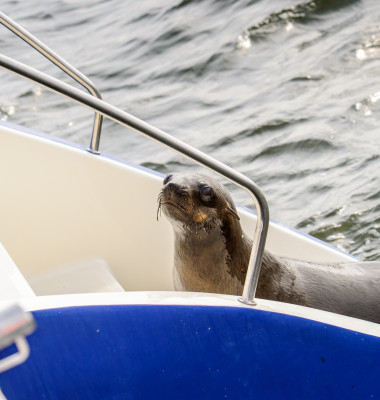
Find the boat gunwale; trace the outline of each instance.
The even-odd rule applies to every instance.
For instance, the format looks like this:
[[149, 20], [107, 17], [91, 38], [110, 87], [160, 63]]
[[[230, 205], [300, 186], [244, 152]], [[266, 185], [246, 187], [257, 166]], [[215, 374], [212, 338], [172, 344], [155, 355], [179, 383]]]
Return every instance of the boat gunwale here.
[[[156, 307], [163, 306], [184, 306], [246, 308], [248, 312], [262, 311], [306, 319], [317, 323], [321, 323], [380, 338], [380, 324], [343, 315], [308, 307], [258, 298], [256, 298], [257, 304], [254, 308], [237, 301], [238, 296], [209, 293], [169, 291], [132, 291], [128, 292], [92, 293], [39, 296], [16, 299], [25, 311], [34, 311], [51, 309], [80, 308], [91, 306], [139, 306], [143, 305]], [[14, 303], [14, 299], [0, 301], [0, 309]]]

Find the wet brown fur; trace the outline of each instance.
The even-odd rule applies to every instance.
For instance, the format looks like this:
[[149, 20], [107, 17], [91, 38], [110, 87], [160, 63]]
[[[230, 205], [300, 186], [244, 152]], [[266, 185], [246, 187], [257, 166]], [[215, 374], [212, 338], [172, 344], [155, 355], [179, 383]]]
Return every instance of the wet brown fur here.
[[[223, 186], [209, 176], [197, 174], [174, 174], [165, 178], [163, 188], [159, 195], [157, 217], [161, 209], [174, 227], [175, 239], [174, 279], [176, 288], [181, 290], [232, 294], [241, 295], [248, 265], [252, 243], [242, 230], [233, 200]], [[257, 297], [307, 306], [357, 317], [380, 323], [380, 263], [338, 263], [329, 265], [306, 262], [279, 257], [265, 251], [263, 257], [257, 291]], [[213, 196], [205, 202], [199, 193], [210, 190], [203, 188], [210, 188]]]

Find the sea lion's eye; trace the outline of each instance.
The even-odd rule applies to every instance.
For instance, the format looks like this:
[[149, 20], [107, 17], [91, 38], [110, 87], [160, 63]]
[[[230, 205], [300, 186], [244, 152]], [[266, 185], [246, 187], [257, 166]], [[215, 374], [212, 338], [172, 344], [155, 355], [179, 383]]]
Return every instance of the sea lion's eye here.
[[200, 189], [200, 196], [203, 201], [208, 202], [213, 198], [214, 194], [214, 193], [211, 187], [205, 186]]
[[163, 181], [163, 185], [166, 185], [171, 179], [173, 175], [171, 174], [170, 174], [166, 176]]

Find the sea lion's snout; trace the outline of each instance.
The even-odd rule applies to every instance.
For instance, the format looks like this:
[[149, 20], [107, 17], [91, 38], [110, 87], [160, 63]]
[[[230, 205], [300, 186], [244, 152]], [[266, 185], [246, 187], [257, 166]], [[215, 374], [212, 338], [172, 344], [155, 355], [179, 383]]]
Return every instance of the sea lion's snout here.
[[159, 195], [158, 202], [158, 214], [161, 209], [170, 222], [181, 223], [188, 228], [195, 225], [207, 223], [214, 219], [217, 213], [216, 206], [217, 195], [214, 187], [215, 183], [208, 176], [196, 174], [188, 174], [178, 173], [167, 175], [163, 181], [163, 187]]
[[158, 197], [158, 209], [157, 216], [161, 209], [168, 218], [177, 221], [181, 221], [185, 223], [189, 222], [189, 217], [191, 214], [191, 206], [190, 195], [186, 187], [178, 182], [172, 181], [173, 174], [169, 174], [163, 181], [163, 187]]

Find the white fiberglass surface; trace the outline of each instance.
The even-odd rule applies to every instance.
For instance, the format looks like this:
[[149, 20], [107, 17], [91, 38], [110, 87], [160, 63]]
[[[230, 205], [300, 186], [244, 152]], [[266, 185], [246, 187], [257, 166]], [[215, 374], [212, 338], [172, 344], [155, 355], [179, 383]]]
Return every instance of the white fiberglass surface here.
[[106, 260], [118, 282], [127, 290], [168, 290], [172, 289], [171, 268], [172, 251], [171, 226], [163, 219], [156, 221], [157, 196], [161, 185], [161, 179], [137, 169], [94, 155], [82, 150], [22, 133], [16, 134], [5, 128], [0, 129], [0, 184], [2, 188], [0, 199], [0, 239], [20, 270], [27, 279], [42, 275], [56, 269], [62, 269], [85, 260], [95, 258]]
[[[0, 198], [0, 240], [24, 276], [38, 295], [40, 290], [45, 293], [54, 293], [54, 286], [45, 290], [39, 289], [44, 276], [74, 270], [71, 266], [93, 259], [104, 260], [110, 273], [125, 290], [172, 290], [173, 235], [170, 225], [163, 216], [157, 221], [157, 197], [162, 185], [162, 178], [144, 170], [101, 156], [94, 155], [84, 150], [34, 135], [17, 131], [8, 127], [0, 126], [0, 184], [2, 191]], [[347, 260], [347, 256], [282, 226], [273, 225], [270, 229], [267, 244], [268, 248], [275, 253], [296, 258], [318, 261], [330, 261]], [[252, 235], [254, 230], [254, 215], [241, 209], [242, 224], [248, 234]], [[35, 289], [32, 282], [39, 282]], [[67, 292], [71, 293], [68, 283]]]
[[0, 242], [0, 300], [11, 298], [31, 297], [35, 295], [29, 284], [23, 276], [20, 271], [11, 258], [2, 244]]

